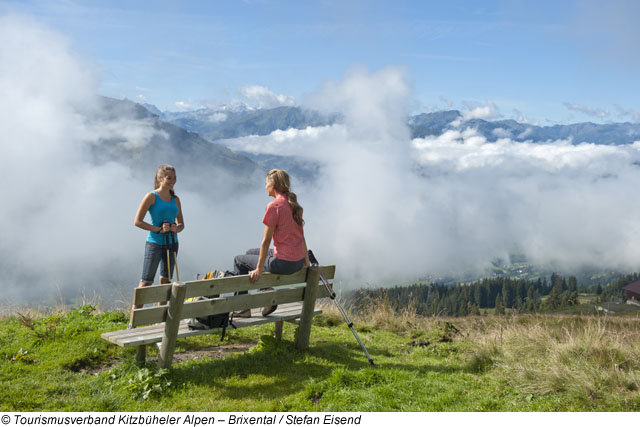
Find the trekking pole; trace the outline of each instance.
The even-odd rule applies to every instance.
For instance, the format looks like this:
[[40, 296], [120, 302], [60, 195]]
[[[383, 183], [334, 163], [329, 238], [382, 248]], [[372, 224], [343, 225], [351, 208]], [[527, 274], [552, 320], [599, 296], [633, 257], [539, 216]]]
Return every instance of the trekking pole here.
[[177, 234], [172, 232], [171, 233], [173, 241], [172, 246], [174, 256], [174, 260], [176, 276], [177, 281], [180, 281], [179, 276], [178, 266], [177, 259], [177, 253], [176, 249], [177, 239]]
[[[320, 278], [328, 293], [330, 298], [333, 300], [348, 326], [365, 354], [370, 364], [374, 366], [374, 362], [360, 338], [346, 312], [342, 306], [336, 298], [336, 294], [330, 286], [329, 282], [327, 281], [326, 277], [322, 271], [320, 271]], [[313, 267], [319, 267], [319, 263], [311, 250], [308, 250], [309, 259]]]
[[[167, 267], [169, 276], [168, 280], [172, 281], [172, 274], [170, 260], [170, 245], [169, 236], [170, 232], [166, 232], [165, 235], [165, 241], [167, 261]], [[166, 222], [168, 223], [168, 221], [164, 221], [163, 224]]]

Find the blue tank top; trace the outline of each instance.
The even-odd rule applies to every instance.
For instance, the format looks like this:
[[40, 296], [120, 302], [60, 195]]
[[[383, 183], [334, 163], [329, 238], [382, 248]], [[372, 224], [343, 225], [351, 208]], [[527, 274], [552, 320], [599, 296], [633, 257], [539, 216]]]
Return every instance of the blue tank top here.
[[[157, 227], [161, 226], [164, 221], [167, 221], [174, 224], [179, 211], [175, 199], [172, 195], [170, 203], [162, 200], [156, 191], [152, 191], [155, 197], [155, 202], [150, 207], [148, 211], [151, 217], [151, 224]], [[163, 233], [158, 233], [150, 231], [146, 241], [160, 245], [166, 245], [165, 234]], [[177, 233], [176, 233], [173, 237], [177, 243]]]

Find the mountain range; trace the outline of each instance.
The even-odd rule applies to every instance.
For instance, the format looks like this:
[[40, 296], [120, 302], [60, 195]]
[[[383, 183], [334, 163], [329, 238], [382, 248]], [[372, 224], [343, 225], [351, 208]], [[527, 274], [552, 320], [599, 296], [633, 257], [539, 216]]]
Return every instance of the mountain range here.
[[[545, 126], [540, 126], [509, 120], [490, 121], [479, 119], [471, 119], [461, 123], [460, 128], [472, 128], [492, 142], [505, 137], [517, 141], [530, 141], [540, 143], [558, 140], [569, 140], [574, 144], [586, 142], [607, 145], [616, 145], [629, 144], [640, 140], [640, 123], [619, 123], [599, 124], [587, 122], [563, 125]], [[452, 128], [452, 124], [463, 119], [463, 114], [456, 110], [418, 114], [409, 118], [408, 123], [414, 138], [420, 138], [433, 135], [439, 135], [448, 129]]]
[[[163, 112], [149, 104], [142, 105], [128, 100], [119, 100], [103, 97], [100, 114], [92, 119], [104, 123], [116, 123], [119, 128], [128, 124], [142, 124], [153, 132], [145, 143], [131, 143], [125, 133], [109, 134], [91, 147], [91, 155], [96, 163], [115, 161], [129, 165], [131, 169], [142, 176], [152, 175], [157, 164], [171, 163], [181, 170], [189, 170], [193, 181], [185, 183], [195, 190], [215, 185], [216, 177], [223, 175], [240, 186], [249, 185], [271, 168], [276, 167], [285, 168], [300, 180], [314, 180], [320, 166], [312, 161], [285, 155], [271, 155], [232, 151], [224, 145], [224, 139], [253, 135], [267, 135], [278, 129], [302, 128], [335, 124], [343, 121], [340, 114], [326, 114], [298, 107], [280, 107], [269, 109], [257, 109], [241, 106], [200, 109], [186, 112]], [[477, 119], [463, 121], [463, 114], [455, 110], [416, 114], [408, 118], [407, 123], [414, 138], [437, 136], [450, 129], [474, 128], [491, 142], [507, 137], [515, 141], [529, 141], [540, 143], [562, 139], [577, 144], [583, 142], [612, 145], [630, 144], [640, 139], [640, 123], [613, 123], [607, 124], [583, 123], [549, 126], [540, 126], [509, 120], [490, 121]]]
[[[472, 128], [492, 142], [502, 138], [509, 138], [515, 141], [529, 141], [539, 143], [558, 140], [569, 140], [574, 144], [585, 142], [608, 145], [630, 144], [640, 139], [640, 123], [617, 123], [599, 124], [588, 122], [562, 125], [542, 126], [510, 120], [491, 121], [480, 119], [463, 120], [463, 114], [456, 110], [448, 110], [412, 115], [406, 120], [413, 138], [422, 138], [428, 136], [437, 136], [450, 129], [459, 129]], [[276, 130], [285, 130], [291, 128], [301, 129], [311, 126], [331, 125], [342, 121], [342, 116], [337, 113], [328, 115], [299, 107], [284, 106], [271, 109], [230, 108], [225, 106], [218, 108], [206, 108], [184, 112], [162, 112], [152, 105], [146, 104], [146, 108], [162, 120], [198, 134], [210, 141], [253, 135], [267, 135]]]
[[[102, 163], [113, 161], [129, 166], [131, 170], [143, 176], [153, 176], [158, 164], [171, 164], [179, 170], [189, 170], [189, 174], [181, 174], [181, 181], [187, 180], [187, 187], [197, 189], [214, 186], [217, 177], [224, 176], [239, 186], [249, 185], [255, 180], [256, 174], [262, 178], [264, 171], [260, 165], [243, 155], [235, 152], [220, 144], [206, 140], [196, 133], [163, 120], [147, 108], [131, 101], [102, 97], [100, 113], [91, 119], [101, 123], [115, 123], [120, 131], [101, 139], [99, 144], [91, 145], [92, 160], [96, 163]], [[128, 138], [128, 133], [122, 133], [122, 127], [131, 127], [137, 132], [129, 132], [135, 135], [141, 133], [141, 128], [147, 133], [147, 138]]]

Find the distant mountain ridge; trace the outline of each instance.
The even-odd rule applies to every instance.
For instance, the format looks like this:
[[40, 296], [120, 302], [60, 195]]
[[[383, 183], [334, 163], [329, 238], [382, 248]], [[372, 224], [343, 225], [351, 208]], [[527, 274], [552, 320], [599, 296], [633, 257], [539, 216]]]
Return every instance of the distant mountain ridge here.
[[114, 161], [128, 165], [130, 169], [144, 176], [152, 176], [158, 164], [171, 164], [181, 171], [189, 170], [190, 174], [181, 175], [181, 181], [190, 180], [187, 187], [196, 189], [213, 187], [216, 176], [224, 175], [240, 186], [254, 182], [256, 175], [261, 176], [264, 172], [262, 167], [244, 155], [234, 152], [223, 145], [206, 140], [196, 133], [167, 122], [149, 110], [149, 106], [145, 106], [131, 101], [102, 97], [100, 113], [92, 120], [108, 123], [122, 123], [122, 126], [139, 126], [153, 132], [146, 141], [134, 142], [118, 134], [101, 139], [99, 143], [92, 146], [91, 151], [94, 162], [99, 163]]
[[[599, 124], [586, 122], [564, 125], [540, 126], [509, 120], [490, 121], [479, 119], [471, 119], [461, 123], [459, 129], [474, 128], [490, 142], [507, 137], [515, 141], [523, 141], [544, 142], [558, 140], [570, 140], [575, 144], [587, 142], [605, 145], [617, 145], [630, 144], [636, 141], [640, 141], [640, 123], [621, 123]], [[423, 138], [427, 136], [436, 136], [452, 128], [452, 123], [457, 120], [462, 120], [463, 116], [459, 111], [451, 110], [416, 115], [411, 117], [408, 122], [414, 138]]]
[[[303, 129], [309, 126], [323, 126], [338, 122], [340, 118], [339, 114], [324, 115], [316, 111], [295, 107], [278, 107], [270, 109], [250, 109], [239, 106], [231, 107], [224, 106], [216, 109], [205, 108], [186, 112], [163, 112], [158, 116], [163, 120], [190, 131], [195, 132], [210, 141], [254, 135], [267, 135], [276, 130], [285, 130], [290, 128]], [[146, 106], [148, 110], [153, 112], [154, 107], [150, 109]]]
[[[474, 128], [491, 143], [505, 137], [517, 141], [530, 141], [539, 143], [558, 140], [570, 140], [575, 144], [586, 142], [607, 145], [622, 145], [640, 141], [640, 123], [619, 123], [599, 124], [588, 122], [563, 125], [541, 126], [510, 120], [489, 121], [481, 119], [472, 119], [463, 121], [463, 114], [456, 110], [447, 110], [414, 115], [408, 118], [407, 122], [413, 138], [421, 138], [440, 135], [448, 130]], [[232, 108], [225, 106], [215, 109], [208, 108], [184, 112], [161, 112], [153, 106], [146, 104], [146, 108], [161, 119], [190, 131], [195, 132], [210, 141], [253, 135], [267, 135], [276, 130], [285, 130], [291, 128], [301, 129], [311, 126], [323, 126], [341, 122], [342, 116], [338, 114], [325, 115], [318, 112], [300, 107], [290, 107], [286, 106], [269, 109]], [[460, 122], [459, 126], [453, 126], [456, 121]]]

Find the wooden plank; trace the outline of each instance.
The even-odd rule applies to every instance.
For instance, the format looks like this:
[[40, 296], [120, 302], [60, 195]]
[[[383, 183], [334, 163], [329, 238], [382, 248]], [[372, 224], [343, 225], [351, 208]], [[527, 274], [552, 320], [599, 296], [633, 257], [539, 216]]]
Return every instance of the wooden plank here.
[[[122, 347], [126, 347], [137, 346], [156, 343], [162, 341], [164, 331], [162, 325], [154, 325], [146, 328], [136, 328], [140, 330], [149, 328], [138, 336], [126, 335], [119, 336], [115, 334], [110, 335], [109, 341]], [[299, 311], [272, 317], [273, 314], [267, 317], [254, 317], [247, 319], [237, 319], [233, 321], [237, 328], [240, 328], [282, 321], [292, 322], [300, 316], [301, 312]], [[221, 328], [205, 330], [190, 330], [184, 320], [180, 325], [177, 336], [177, 338], [183, 338], [191, 336], [203, 335], [221, 332]], [[315, 310], [314, 316], [323, 312], [320, 310]], [[228, 327], [227, 331], [233, 330], [233, 327]]]
[[159, 354], [158, 358], [159, 362], [160, 369], [168, 369], [171, 365], [181, 318], [182, 311], [185, 299], [186, 287], [183, 283], [175, 282], [172, 287], [171, 297], [169, 301], [169, 305]]
[[[302, 300], [304, 289], [303, 287], [288, 289], [276, 289], [253, 294], [224, 297], [203, 301], [185, 303], [182, 312], [181, 318], [202, 317], [206, 315], [236, 311], [251, 308], [263, 307], [269, 305], [278, 304], [278, 305]], [[135, 310], [131, 320], [131, 326], [135, 327], [138, 326], [164, 322], [166, 318], [167, 306], [160, 306], [158, 307], [151, 307]], [[328, 296], [324, 285], [317, 285], [318, 288], [317, 293], [320, 297]]]
[[[186, 298], [228, 293], [237, 291], [252, 290], [268, 287], [275, 287], [302, 283], [306, 282], [307, 269], [305, 268], [291, 275], [279, 275], [268, 273], [263, 273], [260, 280], [255, 284], [251, 284], [248, 275], [229, 277], [217, 279], [213, 279], [190, 281], [183, 282], [187, 287]], [[133, 305], [139, 305], [166, 301], [170, 298], [171, 288], [171, 284], [157, 285], [135, 288], [134, 292]], [[335, 274], [335, 265], [320, 267], [328, 279], [332, 279]]]
[[158, 285], [154, 285], [142, 287], [138, 287], [134, 289], [133, 304], [136, 305], [142, 305], [148, 303], [154, 303], [158, 302], [167, 301], [170, 299], [172, 284], [162, 284]]
[[311, 328], [317, 292], [319, 286], [318, 283], [320, 279], [320, 269], [316, 268], [310, 268], [307, 277], [307, 285], [305, 289], [302, 311], [296, 339], [296, 347], [300, 350], [306, 350], [309, 346], [309, 341]]
[[[110, 338], [117, 337], [116, 340], [139, 337], [148, 334], [157, 335], [162, 333], [164, 326], [163, 322], [154, 325], [136, 328], [127, 329], [109, 332], [106, 332], [101, 335], [103, 339], [118, 344]], [[293, 303], [281, 304], [275, 312], [271, 314], [268, 318], [280, 315], [287, 315], [292, 312], [297, 313], [301, 312], [302, 305], [299, 301]], [[252, 311], [252, 318], [246, 319], [235, 319], [234, 322], [245, 322], [256, 318], [261, 317], [260, 309], [256, 309]]]
[[[124, 342], [130, 343], [141, 342], [150, 337], [152, 342], [157, 342], [159, 336], [161, 339], [164, 328], [164, 324], [160, 323], [154, 325], [103, 333], [102, 338], [114, 343], [120, 345]], [[281, 317], [285, 317], [288, 319], [292, 315], [299, 316], [302, 306], [301, 302], [296, 302], [280, 305], [277, 310], [266, 318], [261, 316], [260, 309], [256, 309], [252, 311], [252, 318], [240, 318], [234, 319], [234, 323], [238, 325], [249, 326], [259, 321], [263, 323], [267, 323]], [[264, 322], [263, 319], [272, 319]]]
[[[301, 301], [304, 289], [298, 287], [297, 289], [275, 290], [267, 291], [254, 294], [241, 295], [229, 297], [224, 297], [202, 301], [193, 302], [185, 304], [181, 314], [183, 319], [241, 310], [251, 308], [263, 307], [267, 305], [271, 305], [274, 299], [281, 303], [285, 303], [297, 301]], [[133, 326], [163, 322], [165, 315], [165, 311], [162, 306], [149, 310], [139, 316], [134, 316]]]
[[[144, 339], [145, 335], [159, 336], [163, 333], [164, 323], [132, 329], [128, 329], [103, 333], [102, 336], [103, 338], [113, 342], [123, 340], [133, 342], [138, 339]], [[245, 325], [249, 326], [254, 323], [265, 320], [272, 321], [284, 317], [298, 316], [301, 312], [302, 304], [298, 302], [286, 304], [279, 306], [278, 310], [267, 317], [262, 317], [259, 309], [252, 310], [252, 318], [240, 318], [234, 319], [234, 323], [241, 325]]]

